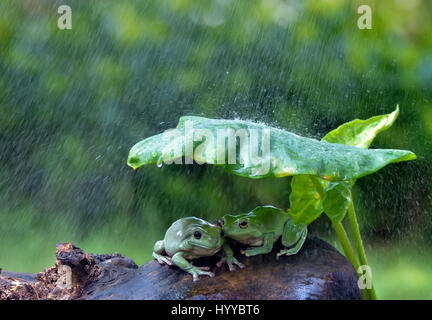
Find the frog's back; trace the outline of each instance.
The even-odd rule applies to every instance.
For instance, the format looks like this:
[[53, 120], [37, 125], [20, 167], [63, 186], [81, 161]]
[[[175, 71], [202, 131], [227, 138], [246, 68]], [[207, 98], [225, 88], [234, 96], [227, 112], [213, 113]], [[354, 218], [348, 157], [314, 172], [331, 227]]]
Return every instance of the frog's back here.
[[251, 214], [255, 215], [260, 223], [264, 224], [267, 230], [272, 230], [276, 235], [280, 235], [282, 233], [285, 222], [289, 218], [289, 214], [285, 211], [279, 208], [271, 206], [261, 206], [263, 207], [258, 207], [251, 212]]

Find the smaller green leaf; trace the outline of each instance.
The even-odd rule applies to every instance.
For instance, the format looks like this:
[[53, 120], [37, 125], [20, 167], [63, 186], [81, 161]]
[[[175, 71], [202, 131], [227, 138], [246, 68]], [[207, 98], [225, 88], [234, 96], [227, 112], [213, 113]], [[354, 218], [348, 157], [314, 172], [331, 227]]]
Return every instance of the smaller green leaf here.
[[399, 105], [393, 112], [388, 114], [375, 116], [365, 120], [356, 119], [341, 125], [337, 129], [333, 130], [321, 139], [326, 142], [343, 144], [365, 149], [369, 148], [371, 143], [378, 133], [379, 133], [390, 128], [397, 118], [399, 114]]
[[331, 220], [335, 223], [341, 222], [345, 215], [352, 200], [350, 191], [351, 187], [349, 182], [328, 182], [325, 189], [323, 200], [323, 207], [324, 211]]
[[[313, 199], [312, 195], [317, 194], [316, 184], [321, 183], [327, 198], [327, 206], [331, 210], [336, 207], [334, 204], [330, 205], [331, 201], [329, 200], [332, 194], [338, 199], [342, 200], [340, 210], [347, 205], [345, 197], [346, 195], [346, 187], [351, 188], [357, 179], [353, 179], [349, 181], [333, 182], [329, 188], [326, 187], [329, 182], [311, 175], [309, 180], [303, 176], [294, 176], [291, 183], [292, 191], [290, 198], [292, 215], [299, 221], [308, 224], [317, 218], [323, 211], [322, 199], [320, 197]], [[344, 144], [359, 148], [367, 149], [370, 145], [377, 134], [391, 127], [397, 118], [399, 113], [398, 105], [393, 112], [383, 115], [375, 116], [365, 120], [361, 120], [357, 119], [343, 124], [336, 129], [328, 133], [322, 140], [331, 143]], [[329, 214], [339, 219], [338, 216], [346, 214], [344, 212], [336, 213], [330, 210]], [[335, 195], [340, 189], [343, 193], [340, 195]], [[408, 159], [403, 160], [415, 159], [415, 155]], [[335, 186], [338, 182], [342, 186]], [[313, 181], [314, 179], [315, 183], [307, 183]], [[307, 209], [302, 210], [303, 206]]]
[[321, 198], [319, 193], [316, 189], [312, 180], [315, 179], [319, 182], [324, 180], [316, 178], [315, 176], [305, 175], [294, 176], [291, 182], [292, 191], [290, 195], [290, 207], [289, 212], [296, 224], [300, 223], [309, 224], [319, 217], [323, 210]]

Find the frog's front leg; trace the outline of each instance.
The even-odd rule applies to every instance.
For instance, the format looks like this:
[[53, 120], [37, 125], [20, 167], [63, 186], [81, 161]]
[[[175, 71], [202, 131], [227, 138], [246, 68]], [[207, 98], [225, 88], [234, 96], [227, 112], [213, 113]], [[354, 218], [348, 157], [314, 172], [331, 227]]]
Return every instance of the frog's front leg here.
[[162, 240], [156, 242], [153, 251], [152, 256], [161, 264], [173, 265], [173, 264], [170, 257], [166, 256], [163, 256], [162, 254], [165, 248], [164, 247], [164, 241]]
[[212, 277], [216, 276], [215, 275], [214, 273], [202, 270], [203, 269], [205, 269], [205, 267], [196, 267], [194, 266], [183, 257], [184, 252], [177, 252], [172, 258], [172, 262], [181, 269], [189, 273], [193, 276], [193, 281], [197, 281], [199, 277], [199, 275], [206, 275]]
[[231, 248], [227, 243], [224, 243], [223, 247], [224, 257], [222, 257], [220, 261], [217, 263], [217, 267], [221, 267], [224, 262], [228, 263], [229, 271], [235, 271], [235, 269], [236, 269], [234, 265], [236, 265], [240, 268], [245, 268], [245, 265], [238, 261], [234, 256], [233, 250]]
[[247, 256], [253, 256], [261, 254], [266, 254], [270, 252], [272, 250], [274, 242], [274, 233], [273, 232], [264, 234], [263, 245], [259, 247], [256, 247], [250, 248], [246, 250], [241, 250], [241, 253], [246, 255]]
[[282, 244], [289, 248], [282, 249], [278, 254], [277, 252], [277, 257], [284, 255], [293, 255], [298, 253], [306, 239], [307, 235], [307, 227], [304, 223], [296, 224], [290, 218], [286, 223], [283, 230], [282, 239]]

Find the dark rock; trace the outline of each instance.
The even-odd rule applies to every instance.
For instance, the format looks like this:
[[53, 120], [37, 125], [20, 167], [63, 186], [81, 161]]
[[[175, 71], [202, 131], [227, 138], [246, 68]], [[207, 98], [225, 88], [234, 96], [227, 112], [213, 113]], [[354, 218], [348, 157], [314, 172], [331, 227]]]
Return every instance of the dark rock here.
[[[355, 270], [345, 257], [338, 253], [336, 249], [320, 239], [310, 236], [305, 243], [303, 248], [297, 255], [285, 257], [276, 260], [276, 253], [280, 248], [279, 242], [270, 254], [251, 257], [239, 256], [237, 247], [236, 256], [248, 267], [234, 272], [229, 272], [226, 266], [220, 269], [213, 268], [216, 274], [215, 278], [201, 277], [198, 282], [192, 282], [192, 276], [175, 267], [161, 266], [155, 261], [148, 262], [136, 270], [123, 270], [121, 276], [115, 277], [104, 277], [89, 286], [89, 292], [80, 298], [83, 299], [223, 299], [362, 299], [361, 291], [357, 285], [358, 278]], [[214, 266], [218, 259], [211, 257], [196, 260], [195, 265], [205, 265]]]
[[[295, 256], [281, 257], [277, 262], [276, 253], [282, 246], [278, 242], [270, 254], [251, 257], [245, 257], [239, 254], [240, 247], [233, 247], [236, 256], [246, 265], [245, 269], [229, 272], [227, 266], [219, 268], [215, 266], [220, 257], [216, 256], [194, 260], [196, 266], [211, 266], [216, 275], [213, 279], [202, 275], [197, 283], [192, 281], [192, 276], [176, 267], [162, 266], [155, 261], [151, 261], [139, 267], [130, 259], [117, 253], [112, 255], [91, 255], [70, 244], [57, 244], [56, 265], [38, 274], [36, 283], [33, 275], [12, 273], [0, 274], [0, 298], [5, 299], [188, 299], [196, 300], [237, 299], [362, 299], [362, 294], [357, 285], [358, 278], [356, 272], [348, 260], [327, 243], [310, 235], [300, 252]], [[68, 266], [72, 275], [70, 285], [65, 287], [63, 273], [64, 266]], [[20, 279], [18, 287], [16, 279]]]

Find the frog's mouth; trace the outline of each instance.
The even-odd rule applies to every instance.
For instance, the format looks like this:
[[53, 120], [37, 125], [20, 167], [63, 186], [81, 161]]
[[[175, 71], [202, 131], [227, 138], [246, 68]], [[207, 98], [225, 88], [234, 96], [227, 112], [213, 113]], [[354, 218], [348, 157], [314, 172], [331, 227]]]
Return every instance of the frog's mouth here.
[[215, 250], [220, 248], [221, 247], [223, 243], [221, 239], [220, 241], [219, 241], [213, 245], [206, 245], [202, 243], [196, 243], [195, 246], [205, 249], [206, 249], [210, 250], [215, 249]]

